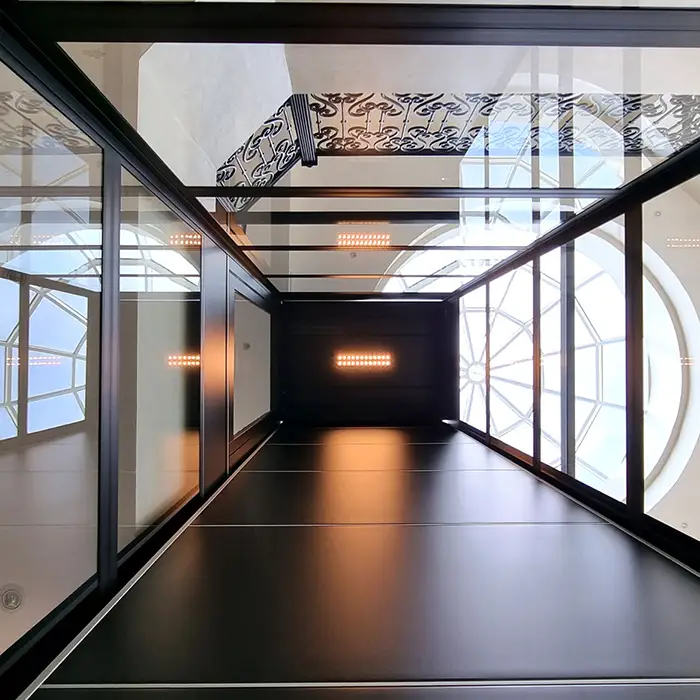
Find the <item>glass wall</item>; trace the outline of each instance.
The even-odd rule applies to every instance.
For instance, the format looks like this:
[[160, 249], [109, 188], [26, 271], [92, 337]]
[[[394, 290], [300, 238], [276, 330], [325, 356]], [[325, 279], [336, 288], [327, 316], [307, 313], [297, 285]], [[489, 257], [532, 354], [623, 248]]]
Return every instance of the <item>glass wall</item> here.
[[460, 420], [485, 433], [487, 429], [486, 406], [486, 348], [487, 326], [486, 299], [486, 286], [483, 286], [460, 298], [459, 335], [460, 351]]
[[700, 325], [700, 278], [697, 273], [700, 256], [700, 198], [700, 177], [697, 177], [643, 205], [643, 307], [645, 368], [644, 383], [645, 410], [644, 445], [645, 511], [654, 518], [696, 539], [700, 539], [700, 512], [697, 507], [700, 490], [700, 451], [698, 447], [700, 435]]
[[185, 499], [197, 492], [199, 480], [199, 411], [201, 238], [124, 169], [122, 175], [122, 219], [120, 235], [120, 285], [119, 508], [119, 544], [120, 550]]
[[511, 273], [507, 273], [490, 283], [490, 310], [489, 377], [490, 434], [527, 455], [533, 454], [533, 288], [532, 265], [528, 264]]
[[574, 293], [574, 389], [575, 475], [577, 479], [618, 500], [626, 499], [626, 344], [624, 226], [622, 222], [614, 221], [576, 240], [573, 259]]
[[[535, 437], [539, 442], [541, 464], [563, 472], [621, 502], [627, 498], [627, 449], [625, 231], [624, 219], [616, 219], [576, 239], [573, 243], [539, 257], [539, 275], [533, 278], [532, 262], [504, 273], [489, 282], [489, 342], [487, 423], [489, 436], [529, 457], [535, 454]], [[670, 386], [662, 391], [657, 373], [679, 347], [668, 310], [664, 316], [657, 310], [652, 331], [647, 331], [645, 353], [645, 406], [663, 410], [664, 399], [674, 399], [677, 405], [680, 394]], [[468, 413], [470, 386], [468, 376], [471, 354], [465, 360], [464, 349], [469, 347], [465, 326], [477, 307], [484, 303], [484, 286], [461, 298], [461, 340], [460, 393], [462, 404], [462, 420], [478, 429], [483, 424], [479, 413]], [[534, 343], [533, 292], [537, 284], [539, 293], [540, 355], [539, 434], [534, 436]], [[667, 445], [670, 427], [665, 432], [654, 426], [647, 451], [656, 450], [655, 461]], [[645, 290], [655, 308], [663, 308], [662, 294], [655, 292], [645, 264]], [[649, 399], [652, 386], [658, 395], [654, 402]], [[658, 327], [664, 340], [653, 340], [657, 335]], [[652, 351], [654, 344], [666, 349]]]
[[0, 654], [97, 573], [97, 508], [102, 216], [102, 148], [6, 67], [0, 65], [0, 90], [3, 108], [0, 116], [0, 603]]

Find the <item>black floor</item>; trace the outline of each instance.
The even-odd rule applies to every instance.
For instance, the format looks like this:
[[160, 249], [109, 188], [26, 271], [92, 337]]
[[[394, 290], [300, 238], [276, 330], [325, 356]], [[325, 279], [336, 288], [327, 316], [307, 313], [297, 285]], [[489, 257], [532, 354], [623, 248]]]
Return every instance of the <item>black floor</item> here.
[[297, 431], [283, 427], [56, 671], [36, 697], [52, 700], [83, 698], [142, 700], [233, 698], [240, 700], [509, 700], [687, 699], [700, 697], [700, 581], [467, 437], [442, 426], [434, 429], [358, 429]]

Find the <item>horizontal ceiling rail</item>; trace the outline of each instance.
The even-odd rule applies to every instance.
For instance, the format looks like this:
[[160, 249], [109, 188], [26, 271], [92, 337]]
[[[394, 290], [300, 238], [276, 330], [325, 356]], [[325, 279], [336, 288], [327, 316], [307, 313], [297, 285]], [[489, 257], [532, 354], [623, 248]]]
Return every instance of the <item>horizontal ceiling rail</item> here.
[[[438, 250], [445, 251], [472, 251], [485, 252], [498, 251], [513, 252], [522, 250], [525, 246], [492, 246], [486, 245], [482, 246], [476, 245], [466, 246], [452, 245], [390, 245], [383, 246], [321, 245], [285, 245], [245, 245], [239, 246], [240, 250], [247, 251], [269, 252], [274, 251], [283, 252], [287, 251], [294, 252], [389, 252]], [[0, 251], [5, 250], [4, 246], [0, 245]]]
[[363, 198], [369, 199], [380, 198], [398, 199], [403, 198], [441, 198], [445, 199], [496, 198], [537, 198], [541, 199], [578, 198], [598, 198], [612, 195], [616, 190], [609, 188], [553, 188], [519, 187], [506, 188], [472, 187], [349, 187], [273, 186], [255, 187], [251, 186], [229, 187], [207, 187], [189, 186], [188, 191], [193, 197], [248, 198]]
[[[423, 224], [460, 222], [460, 211], [293, 211], [285, 212], [265, 211], [261, 212], [250, 211], [236, 215], [240, 225], [268, 225], [273, 226], [296, 225], [346, 225]], [[480, 216], [483, 220], [483, 211]]]
[[19, 20], [36, 35], [53, 41], [96, 42], [272, 43], [333, 44], [563, 46], [700, 47], [700, 13], [693, 9], [486, 5], [456, 5], [291, 2], [278, 3], [110, 2], [65, 0], [61, 2], [16, 2], [12, 7]]
[[443, 301], [448, 297], [448, 293], [406, 291], [402, 292], [386, 292], [382, 291], [366, 292], [339, 292], [282, 292], [282, 298], [283, 302], [314, 302], [379, 301], [407, 301], [438, 302]]
[[284, 274], [268, 273], [268, 279], [354, 279], [358, 280], [365, 279], [389, 279], [393, 278], [404, 279], [440, 279], [444, 278], [459, 279], [475, 278], [477, 275], [457, 274], [416, 274], [412, 275], [402, 274], [380, 273], [308, 273]]
[[516, 270], [522, 266], [531, 262], [537, 257], [557, 249], [609, 222], [648, 201], [680, 185], [694, 177], [700, 175], [700, 138], [657, 165], [645, 171], [635, 179], [619, 188], [614, 195], [596, 202], [506, 260], [492, 267], [474, 280], [465, 284], [449, 296], [448, 300], [453, 300], [505, 274]]

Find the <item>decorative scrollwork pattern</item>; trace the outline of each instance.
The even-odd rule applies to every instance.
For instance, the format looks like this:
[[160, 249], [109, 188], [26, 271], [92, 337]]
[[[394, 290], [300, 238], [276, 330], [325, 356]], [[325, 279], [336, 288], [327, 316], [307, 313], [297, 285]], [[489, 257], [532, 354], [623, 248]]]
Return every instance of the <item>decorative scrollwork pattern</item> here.
[[568, 155], [588, 149], [603, 155], [636, 154], [669, 155], [700, 136], [700, 95], [636, 95], [565, 93], [528, 94], [376, 93], [326, 93], [309, 96], [318, 153], [331, 155], [432, 154], [464, 155], [488, 125], [488, 149], [493, 154], [513, 155], [532, 145], [534, 150]]
[[75, 153], [97, 153], [99, 149], [89, 137], [84, 134], [48, 103], [32, 91], [0, 91], [0, 154], [59, 154], [68, 152]]
[[[254, 132], [251, 136], [217, 171], [217, 184], [224, 186], [265, 186], [272, 185], [288, 172], [301, 157], [300, 149], [294, 128], [288, 100]], [[250, 207], [255, 200], [251, 198], [230, 198], [226, 200], [234, 212], [242, 211]]]

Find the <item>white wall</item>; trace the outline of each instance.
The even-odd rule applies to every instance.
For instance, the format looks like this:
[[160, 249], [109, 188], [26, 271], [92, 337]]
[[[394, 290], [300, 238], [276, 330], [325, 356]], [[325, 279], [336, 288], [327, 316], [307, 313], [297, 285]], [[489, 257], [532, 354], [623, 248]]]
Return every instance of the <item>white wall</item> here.
[[238, 432], [262, 416], [270, 410], [270, 315], [239, 294], [235, 294], [234, 323], [235, 352], [234, 359], [234, 388], [233, 419], [234, 433]]
[[79, 66], [107, 96], [181, 180], [188, 185], [214, 185], [216, 171], [291, 94], [291, 84], [283, 45], [256, 44], [131, 44], [67, 43], [61, 45]]

